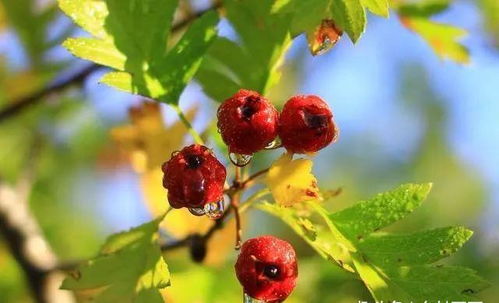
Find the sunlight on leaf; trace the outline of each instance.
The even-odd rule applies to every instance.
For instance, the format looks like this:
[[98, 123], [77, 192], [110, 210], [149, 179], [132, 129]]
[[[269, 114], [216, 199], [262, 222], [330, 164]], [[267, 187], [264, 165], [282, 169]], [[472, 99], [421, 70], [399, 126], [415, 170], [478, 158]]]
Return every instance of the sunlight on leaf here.
[[267, 175], [266, 181], [277, 204], [284, 206], [289, 206], [306, 201], [320, 199], [319, 190], [317, 186], [317, 181], [314, 175], [311, 173], [313, 164], [311, 160], [305, 159], [297, 159], [293, 160], [293, 155], [289, 153], [285, 153], [277, 160], [273, 163]]
[[177, 1], [165, 0], [108, 0], [104, 2], [89, 0], [59, 0], [59, 7], [79, 25], [96, 38], [68, 38], [63, 45], [74, 55], [117, 70], [104, 76], [100, 81], [118, 89], [152, 98], [167, 103], [176, 105], [182, 92], [197, 70], [209, 46], [214, 40], [216, 36], [215, 26], [218, 22], [218, 16], [214, 11], [206, 13], [192, 24], [178, 42], [171, 49], [167, 50], [169, 34], [174, 13], [177, 5]]

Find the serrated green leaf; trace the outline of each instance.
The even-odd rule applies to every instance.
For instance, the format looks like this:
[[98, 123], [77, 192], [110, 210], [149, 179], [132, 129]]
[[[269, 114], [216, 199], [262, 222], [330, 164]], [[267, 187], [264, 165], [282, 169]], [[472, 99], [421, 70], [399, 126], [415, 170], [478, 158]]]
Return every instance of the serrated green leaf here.
[[388, 17], [389, 15], [389, 9], [388, 0], [361, 0], [362, 5], [374, 14], [384, 17]]
[[85, 58], [99, 64], [108, 66], [118, 70], [125, 70], [126, 56], [114, 48], [112, 41], [89, 38], [69, 38], [64, 41], [63, 46], [73, 54], [78, 57]]
[[365, 30], [366, 24], [367, 22], [365, 9], [362, 5], [360, 0], [331, 0], [330, 10], [332, 18], [337, 25], [348, 34], [351, 39], [354, 43], [358, 40]]
[[[374, 198], [356, 203], [354, 206], [330, 215], [329, 217], [336, 227], [351, 240], [358, 241], [372, 232], [376, 231], [393, 223], [403, 218], [419, 207], [428, 194], [431, 188], [431, 184], [407, 184], [401, 186], [394, 190], [376, 195]], [[362, 217], [362, 221], [358, 220]]]
[[125, 232], [119, 233], [109, 237], [97, 257], [86, 262], [70, 273], [69, 277], [64, 280], [61, 288], [74, 291], [77, 297], [81, 300], [90, 299], [94, 302], [100, 302], [104, 303], [113, 302], [163, 302], [159, 289], [169, 286], [170, 282], [170, 274], [157, 242], [157, 234], [158, 226], [164, 216]]
[[[356, 272], [377, 301], [385, 301], [418, 302], [426, 300], [433, 302], [440, 300], [469, 300], [478, 292], [487, 287], [487, 283], [469, 269], [456, 267], [442, 267], [428, 265], [456, 252], [470, 237], [473, 232], [462, 227], [448, 227], [410, 234], [390, 234], [377, 232], [382, 228], [405, 217], [421, 204], [429, 192], [432, 184], [407, 184], [386, 193], [379, 194], [371, 199], [360, 202], [351, 207], [339, 212], [330, 214], [316, 203], [309, 203], [307, 208], [301, 210], [281, 207], [269, 204], [260, 205], [259, 208], [280, 218], [324, 257], [333, 259], [345, 269]], [[319, 222], [309, 213], [314, 211], [324, 220]], [[325, 232], [324, 227], [329, 227], [329, 235]]]
[[459, 63], [469, 63], [470, 59], [469, 56], [469, 52], [467, 48], [458, 42], [460, 40], [468, 34], [465, 30], [449, 25], [431, 21], [425, 18], [417, 17], [409, 17], [405, 16], [401, 17], [402, 23], [408, 28], [420, 35], [432, 48], [439, 57], [443, 59], [450, 59]]
[[376, 264], [383, 265], [387, 264], [409, 265], [433, 263], [454, 253], [459, 250], [462, 246], [472, 236], [472, 231], [462, 227], [447, 227], [437, 229], [419, 232], [411, 234], [373, 234], [358, 243], [358, 248], [367, 256], [369, 260]]
[[[286, 14], [272, 13], [273, 0], [249, 1], [224, 0], [224, 5], [226, 16], [238, 35], [238, 42], [232, 41], [226, 38], [219, 37], [210, 49], [204, 62], [201, 67], [197, 79], [207, 94], [216, 101], [221, 102], [232, 95], [240, 88], [251, 89], [264, 94], [277, 82], [280, 76], [279, 67], [284, 54], [291, 42], [291, 37], [289, 31], [290, 17]], [[224, 86], [217, 82], [217, 79], [221, 79], [230, 85]], [[212, 88], [219, 85], [217, 89]]]
[[107, 37], [107, 33], [104, 27], [105, 21], [108, 14], [106, 3], [103, 1], [86, 1], [64, 0], [58, 0], [59, 6], [65, 13], [73, 19], [73, 21], [90, 34], [98, 38], [103, 39]]
[[115, 73], [105, 76], [102, 82], [122, 90], [152, 98], [169, 104], [176, 105], [182, 91], [195, 74], [208, 47], [216, 36], [215, 27], [218, 22], [218, 16], [213, 12], [208, 13], [195, 21], [176, 45], [170, 50], [166, 50], [171, 25], [177, 2], [176, 0], [108, 0], [104, 1], [82, 0], [59, 0], [60, 8], [79, 25], [96, 38], [73, 38], [66, 41], [64, 45], [70, 52], [77, 56], [118, 70], [127, 74]]

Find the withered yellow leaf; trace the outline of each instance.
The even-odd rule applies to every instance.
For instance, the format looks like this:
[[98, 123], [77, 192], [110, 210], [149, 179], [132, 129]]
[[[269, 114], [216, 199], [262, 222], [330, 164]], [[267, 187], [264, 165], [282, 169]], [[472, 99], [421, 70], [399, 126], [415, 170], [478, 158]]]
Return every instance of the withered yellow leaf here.
[[317, 199], [319, 199], [319, 190], [317, 186], [317, 181], [315, 177], [311, 172], [313, 164], [311, 160], [302, 158], [293, 160], [293, 155], [289, 153], [285, 153], [276, 161], [272, 165], [267, 175], [266, 182], [277, 204], [284, 206], [291, 206], [297, 203]]
[[[136, 107], [132, 107], [129, 112], [132, 123], [128, 125], [117, 127], [111, 130], [111, 136], [119, 145], [124, 150], [130, 154], [132, 164], [135, 170], [140, 173], [158, 168], [167, 160], [169, 159], [172, 152], [180, 149], [187, 133], [187, 127], [179, 120], [169, 127], [165, 126], [161, 112], [159, 103], [153, 102], [144, 102]], [[188, 118], [194, 117], [198, 109], [194, 108], [187, 113]]]

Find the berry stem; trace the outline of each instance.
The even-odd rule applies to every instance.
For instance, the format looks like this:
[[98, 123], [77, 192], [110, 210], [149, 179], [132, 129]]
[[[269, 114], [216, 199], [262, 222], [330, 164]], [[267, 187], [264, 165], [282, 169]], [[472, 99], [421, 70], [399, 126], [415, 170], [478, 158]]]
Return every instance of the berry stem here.
[[235, 219], [236, 225], [236, 234], [235, 249], [238, 250], [241, 248], [242, 240], [242, 235], [241, 220], [239, 208], [239, 193], [237, 193], [232, 197], [231, 201], [231, 205], [234, 212]]
[[189, 133], [192, 137], [195, 143], [202, 145], [204, 145], [204, 142], [200, 135], [192, 126], [192, 125], [182, 111], [179, 106], [172, 106], [172, 107], [175, 111], [180, 119], [186, 127]]
[[234, 212], [235, 219], [236, 223], [236, 234], [235, 249], [238, 250], [240, 249], [242, 242], [241, 238], [242, 238], [241, 218], [240, 215], [239, 208], [240, 192], [243, 188], [240, 181], [242, 173], [242, 168], [235, 165], [235, 177], [233, 186], [234, 191], [229, 194], [230, 199], [230, 203]]
[[[241, 245], [242, 232], [241, 223], [241, 214], [245, 212], [252, 204], [262, 197], [269, 193], [268, 189], [258, 191], [251, 196], [240, 206], [240, 194], [245, 190], [251, 187], [257, 178], [265, 174], [269, 171], [269, 168], [259, 171], [251, 175], [243, 181], [232, 185], [231, 187], [224, 192], [229, 196], [230, 203], [222, 217], [216, 220], [210, 228], [202, 237], [207, 241], [209, 240], [216, 231], [222, 229], [225, 221], [231, 218], [227, 219], [231, 209], [234, 209], [234, 217], [236, 221], [236, 243], [235, 248], [239, 249]], [[165, 243], [161, 245], [161, 250], [166, 251], [175, 250], [175, 249], [188, 246], [193, 235], [189, 235], [184, 238]], [[240, 167], [236, 167], [236, 171], [240, 178], [241, 174]]]

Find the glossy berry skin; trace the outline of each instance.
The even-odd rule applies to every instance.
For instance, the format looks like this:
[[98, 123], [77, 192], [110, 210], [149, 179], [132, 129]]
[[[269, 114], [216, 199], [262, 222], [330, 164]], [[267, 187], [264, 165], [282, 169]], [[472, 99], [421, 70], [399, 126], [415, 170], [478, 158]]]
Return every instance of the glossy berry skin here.
[[224, 101], [219, 108], [217, 113], [218, 121], [218, 128], [221, 134], [223, 140], [228, 147], [230, 152], [239, 154], [250, 155], [264, 148], [276, 138], [277, 134], [277, 129], [278, 113], [272, 104], [268, 102], [266, 98], [253, 91], [240, 89], [235, 95]]
[[293, 248], [288, 242], [272, 236], [268, 235], [247, 240], [242, 246], [240, 254], [235, 265], [236, 276], [243, 287], [245, 293], [255, 299], [262, 300], [269, 303], [276, 303], [284, 301], [294, 289], [298, 272], [296, 254]]
[[281, 113], [279, 121], [279, 135], [283, 146], [289, 151], [295, 153], [311, 153], [316, 152], [325, 147], [336, 140], [338, 135], [338, 129], [333, 120], [333, 115], [328, 105], [320, 97], [313, 95], [300, 95], [293, 97], [286, 102]]
[[173, 208], [183, 208], [181, 207], [196, 208], [203, 207], [205, 204], [215, 202], [221, 199], [223, 195], [223, 189], [226, 177], [226, 169], [215, 157], [207, 147], [195, 144], [185, 147], [179, 152], [174, 153], [169, 161], [163, 164], [162, 169], [164, 174], [163, 179], [163, 185], [168, 191], [168, 201]]

